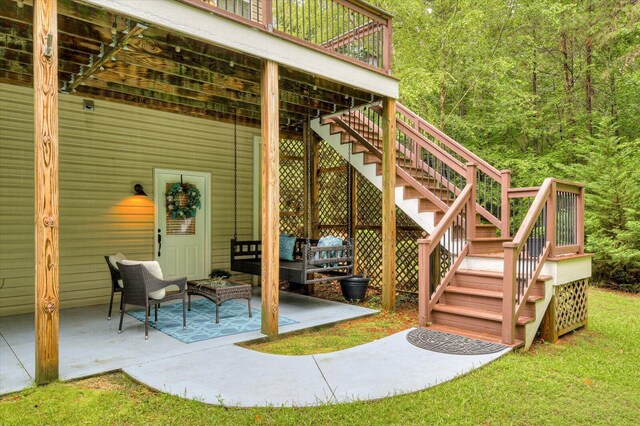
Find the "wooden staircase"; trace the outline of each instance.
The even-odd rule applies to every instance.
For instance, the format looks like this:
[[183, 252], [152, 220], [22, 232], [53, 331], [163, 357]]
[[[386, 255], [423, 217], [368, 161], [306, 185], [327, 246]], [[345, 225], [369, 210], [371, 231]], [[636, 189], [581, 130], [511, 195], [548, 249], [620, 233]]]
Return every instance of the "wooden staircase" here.
[[[420, 324], [451, 333], [512, 345], [529, 347], [551, 298], [550, 276], [540, 274], [550, 253], [562, 251], [556, 244], [556, 226], [568, 226], [557, 221], [555, 204], [560, 188], [573, 194], [581, 192], [579, 185], [549, 179], [539, 188], [514, 189], [510, 187], [510, 172], [497, 170], [403, 106], [398, 104], [396, 154], [396, 203], [429, 234], [429, 238], [420, 241]], [[372, 106], [313, 121], [312, 128], [326, 140], [366, 177], [379, 187], [382, 177], [382, 135], [379, 106]], [[533, 199], [523, 211], [510, 211], [512, 201], [526, 198]], [[498, 271], [483, 267], [487, 261], [499, 262], [504, 266]], [[577, 240], [570, 250], [582, 250], [581, 242]], [[578, 215], [580, 208], [578, 204], [574, 210]]]

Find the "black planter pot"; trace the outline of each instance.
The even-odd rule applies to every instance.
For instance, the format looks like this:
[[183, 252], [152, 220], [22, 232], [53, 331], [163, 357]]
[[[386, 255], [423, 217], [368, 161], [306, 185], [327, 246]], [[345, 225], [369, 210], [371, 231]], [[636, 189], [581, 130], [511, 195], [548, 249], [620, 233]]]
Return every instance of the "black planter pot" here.
[[363, 277], [359, 275], [355, 275], [355, 276], [341, 280], [340, 281], [341, 290], [344, 298], [348, 301], [360, 301], [364, 300], [365, 296], [370, 280], [371, 279], [367, 277]]

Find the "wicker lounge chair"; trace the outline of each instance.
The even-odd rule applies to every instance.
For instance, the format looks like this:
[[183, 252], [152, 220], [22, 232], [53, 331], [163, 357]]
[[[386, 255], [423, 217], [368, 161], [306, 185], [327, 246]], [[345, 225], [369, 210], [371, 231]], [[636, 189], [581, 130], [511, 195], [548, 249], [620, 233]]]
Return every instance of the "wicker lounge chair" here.
[[[166, 281], [152, 274], [144, 264], [138, 264], [128, 265], [118, 262], [117, 265], [124, 283], [123, 292], [123, 300], [122, 309], [120, 314], [119, 333], [121, 333], [124, 314], [126, 305], [129, 304], [145, 307], [145, 340], [148, 339], [148, 328], [151, 306], [154, 306], [154, 319], [157, 324], [158, 318], [157, 313], [159, 304], [174, 300], [182, 300], [183, 312], [183, 329], [186, 329], [187, 278], [183, 278]], [[172, 286], [179, 288], [177, 292], [165, 292], [166, 288]], [[157, 269], [159, 272], [159, 265]]]

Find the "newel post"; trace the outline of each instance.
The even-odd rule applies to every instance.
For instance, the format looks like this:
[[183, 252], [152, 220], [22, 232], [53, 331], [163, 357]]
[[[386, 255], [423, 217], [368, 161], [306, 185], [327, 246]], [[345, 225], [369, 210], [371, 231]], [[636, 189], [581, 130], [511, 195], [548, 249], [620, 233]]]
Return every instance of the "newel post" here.
[[263, 23], [266, 27], [268, 32], [273, 30], [273, 9], [272, 0], [262, 0], [263, 12], [263, 17], [264, 21]]
[[501, 182], [501, 236], [506, 238], [510, 237], [510, 208], [509, 191], [511, 184], [511, 170], [503, 170], [500, 172]]
[[58, 71], [57, 0], [38, 0], [33, 3], [33, 75], [34, 81], [35, 209], [35, 379], [37, 384], [45, 384], [57, 379], [59, 372], [59, 236], [58, 232], [59, 218], [58, 202], [59, 198], [58, 164]]
[[550, 191], [546, 206], [546, 239], [550, 242], [550, 246], [549, 257], [554, 257], [556, 254], [556, 220], [557, 198], [557, 184], [554, 179], [550, 187]]
[[477, 213], [476, 209], [477, 187], [476, 181], [477, 175], [477, 165], [472, 162], [468, 162], [466, 168], [466, 177], [467, 185], [471, 184], [472, 186], [470, 197], [467, 205], [466, 216], [466, 231], [467, 235], [466, 236], [467, 240], [473, 240], [476, 236], [476, 219]]
[[393, 24], [392, 19], [390, 16], [386, 21], [383, 31], [383, 68], [387, 74], [391, 75], [392, 71], [392, 66], [393, 32]]
[[426, 327], [431, 322], [429, 305], [430, 303], [430, 276], [430, 247], [431, 243], [429, 239], [418, 239], [419, 257], [419, 297], [418, 301], [419, 307], [419, 327]]
[[516, 273], [517, 251], [517, 246], [512, 243], [503, 243], [504, 255], [503, 293], [502, 322], [502, 342], [509, 345], [514, 343], [515, 335], [515, 290], [517, 279]]
[[584, 225], [585, 203], [585, 188], [581, 186], [577, 201], [577, 221], [576, 228], [577, 244], [579, 245], [579, 249], [578, 253], [580, 254], [584, 253], [584, 244], [585, 238]]

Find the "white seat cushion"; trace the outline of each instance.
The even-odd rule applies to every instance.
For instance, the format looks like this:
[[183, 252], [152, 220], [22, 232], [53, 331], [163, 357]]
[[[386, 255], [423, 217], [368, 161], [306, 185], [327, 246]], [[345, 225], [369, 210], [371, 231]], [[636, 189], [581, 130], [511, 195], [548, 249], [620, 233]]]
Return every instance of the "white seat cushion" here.
[[[161, 268], [157, 261], [143, 261], [127, 260], [125, 259], [120, 262], [124, 265], [141, 265], [145, 267], [151, 275], [163, 281], [163, 276]], [[166, 289], [162, 289], [155, 292], [149, 293], [149, 297], [156, 300], [160, 300], [164, 298], [166, 294]]]
[[[118, 268], [117, 263], [126, 260], [126, 256], [121, 253], [117, 253], [109, 256], [108, 259], [111, 265], [117, 270], [118, 270]], [[118, 285], [122, 288], [123, 288], [123, 284], [122, 280], [118, 280]]]

